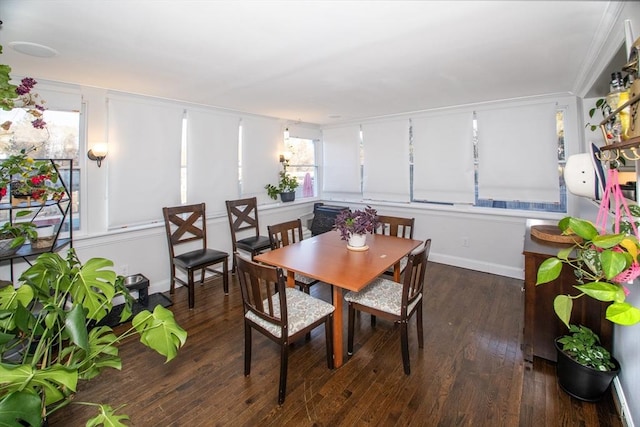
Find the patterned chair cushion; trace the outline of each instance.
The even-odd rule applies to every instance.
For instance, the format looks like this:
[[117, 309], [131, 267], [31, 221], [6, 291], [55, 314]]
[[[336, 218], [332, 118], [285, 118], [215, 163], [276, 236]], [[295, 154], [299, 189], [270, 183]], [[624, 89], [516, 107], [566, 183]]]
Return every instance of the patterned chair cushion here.
[[300, 274], [299, 273], [295, 273], [295, 280], [298, 282], [303, 283], [307, 285], [313, 284], [318, 281], [317, 280]]
[[[344, 299], [349, 302], [353, 302], [399, 316], [401, 313], [401, 306], [403, 285], [394, 281], [382, 278], [378, 278], [360, 292], [348, 292], [344, 295]], [[412, 310], [417, 303], [421, 302], [422, 296], [420, 295], [408, 306], [408, 313]]]
[[[286, 288], [286, 294], [288, 321], [288, 335], [291, 336], [321, 318], [331, 313], [335, 310], [334, 306], [328, 303], [304, 293], [294, 288]], [[263, 327], [273, 335], [279, 338], [281, 335], [279, 326], [260, 318], [250, 311], [245, 314], [245, 317]], [[274, 314], [279, 317], [280, 313], [279, 301], [277, 297], [274, 297]], [[264, 304], [267, 305], [266, 299]]]

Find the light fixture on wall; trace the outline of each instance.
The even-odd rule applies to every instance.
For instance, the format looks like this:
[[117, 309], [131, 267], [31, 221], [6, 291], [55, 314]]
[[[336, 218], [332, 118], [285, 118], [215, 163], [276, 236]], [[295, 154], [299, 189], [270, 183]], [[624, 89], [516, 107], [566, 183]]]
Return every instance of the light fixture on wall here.
[[97, 162], [98, 167], [101, 167], [102, 160], [107, 156], [108, 152], [108, 147], [106, 143], [95, 143], [88, 152], [87, 155], [89, 159]]
[[288, 163], [292, 156], [292, 153], [288, 151], [284, 151], [286, 152], [280, 154], [279, 157], [279, 161], [282, 163]]

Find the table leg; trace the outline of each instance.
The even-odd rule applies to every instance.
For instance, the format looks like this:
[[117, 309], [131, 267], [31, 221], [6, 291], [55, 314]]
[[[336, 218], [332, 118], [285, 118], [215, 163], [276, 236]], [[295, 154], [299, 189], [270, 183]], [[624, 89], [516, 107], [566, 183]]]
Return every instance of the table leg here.
[[342, 289], [337, 286], [332, 286], [333, 290], [333, 302], [335, 309], [333, 323], [333, 339], [334, 361], [334, 367], [337, 368], [343, 364], [343, 306]]
[[287, 274], [287, 287], [294, 288], [295, 286], [295, 272], [291, 271], [288, 271]]
[[400, 262], [396, 262], [398, 263], [394, 264], [394, 281], [400, 283], [401, 277], [401, 273]]

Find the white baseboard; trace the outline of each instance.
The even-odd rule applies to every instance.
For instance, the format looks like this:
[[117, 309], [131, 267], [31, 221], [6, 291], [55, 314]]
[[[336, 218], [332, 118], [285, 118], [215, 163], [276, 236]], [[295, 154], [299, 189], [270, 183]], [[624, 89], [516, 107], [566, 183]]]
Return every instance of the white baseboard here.
[[439, 263], [484, 272], [517, 279], [524, 279], [524, 272], [522, 268], [517, 268], [505, 265], [484, 262], [471, 259], [439, 254], [432, 252], [431, 253], [428, 260]]
[[628, 405], [622, 387], [618, 378], [616, 377], [613, 383], [614, 400], [621, 418], [622, 423], [623, 427], [635, 427], [635, 425], [631, 415], [629, 411]]

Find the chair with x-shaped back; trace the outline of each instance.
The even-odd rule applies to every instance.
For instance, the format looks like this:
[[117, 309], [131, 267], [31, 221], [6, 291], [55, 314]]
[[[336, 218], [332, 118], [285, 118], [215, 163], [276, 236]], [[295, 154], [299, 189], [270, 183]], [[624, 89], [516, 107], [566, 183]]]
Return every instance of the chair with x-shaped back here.
[[[256, 197], [233, 200], [226, 200], [226, 205], [231, 235], [233, 252], [240, 250], [250, 253], [252, 259], [256, 255], [266, 250], [270, 249], [271, 245], [269, 237], [260, 235], [259, 228], [257, 202]], [[236, 268], [236, 261], [234, 256], [232, 271], [235, 272]], [[241, 235], [250, 234], [245, 237]]]
[[[170, 207], [163, 207], [163, 213], [168, 244], [171, 270], [170, 294], [174, 293], [176, 281], [183, 285], [188, 287], [188, 293], [189, 308], [193, 308], [195, 300], [194, 277], [194, 272], [200, 270], [201, 274], [200, 282], [203, 284], [206, 270], [215, 274], [222, 274], [224, 291], [225, 295], [229, 293], [228, 270], [228, 252], [207, 248], [207, 240], [205, 203]], [[176, 246], [190, 243], [190, 248], [196, 245], [200, 247], [177, 254]], [[176, 268], [186, 273], [187, 277], [186, 281], [176, 276]], [[222, 273], [212, 267], [218, 264], [222, 264]]]

